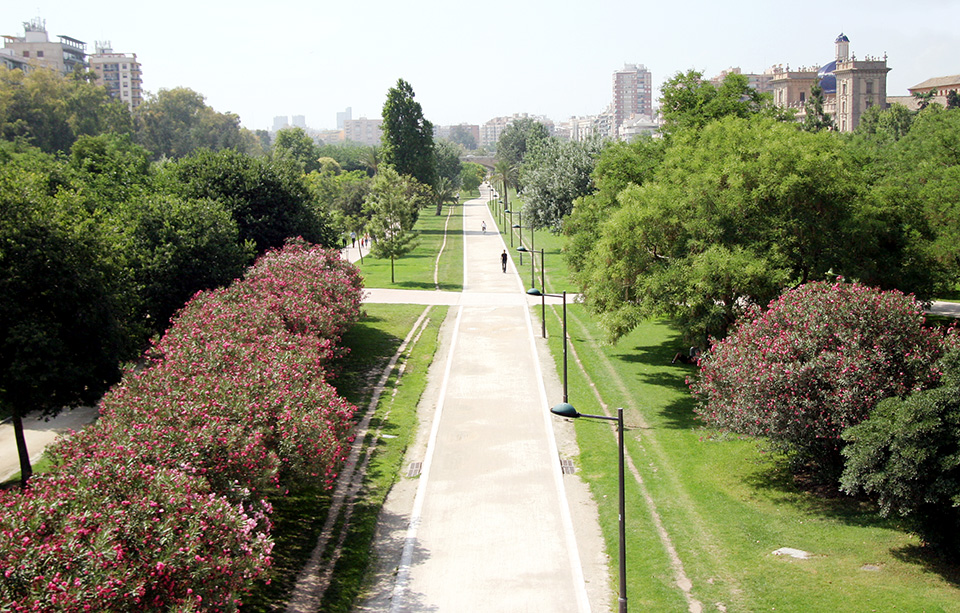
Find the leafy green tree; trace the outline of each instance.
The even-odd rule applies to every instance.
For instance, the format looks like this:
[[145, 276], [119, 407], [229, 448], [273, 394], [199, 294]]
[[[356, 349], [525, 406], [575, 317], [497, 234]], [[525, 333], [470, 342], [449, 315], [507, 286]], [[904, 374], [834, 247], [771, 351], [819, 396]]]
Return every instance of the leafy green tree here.
[[884, 399], [866, 420], [845, 430], [841, 436], [846, 443], [843, 451], [846, 461], [841, 480], [842, 489], [851, 494], [865, 493], [876, 497], [882, 516], [904, 516], [926, 544], [949, 555], [960, 553], [960, 536], [956, 529], [960, 519], [960, 395], [960, 352], [954, 347], [942, 360], [942, 386], [904, 396]]
[[136, 318], [151, 334], [163, 333], [173, 316], [196, 292], [225, 286], [240, 276], [253, 259], [253, 241], [240, 242], [237, 224], [220, 201], [212, 200], [187, 200], [168, 195], [149, 195], [132, 201], [114, 216], [123, 225], [125, 236], [125, 263], [129, 270], [132, 286], [136, 289], [138, 300]]
[[889, 108], [884, 108], [879, 105], [872, 106], [863, 113], [857, 127], [854, 131], [856, 136], [862, 137], [880, 146], [892, 144], [904, 137], [910, 130], [916, 114], [900, 104], [892, 104]]
[[[318, 157], [328, 157], [337, 161], [343, 171], [351, 171], [362, 170], [366, 172], [370, 170], [370, 166], [367, 164], [371, 151], [375, 151], [377, 147], [372, 147], [355, 143], [341, 143], [337, 144], [324, 144], [317, 147]], [[375, 165], [371, 174], [375, 174]]]
[[437, 167], [432, 123], [425, 119], [420, 103], [414, 100], [415, 95], [411, 85], [402, 79], [398, 79], [397, 84], [388, 91], [387, 98], [382, 111], [382, 146], [381, 153], [383, 162], [392, 165], [399, 174], [411, 176], [423, 185], [433, 185], [437, 176]]
[[200, 150], [192, 156], [161, 166], [160, 181], [165, 192], [175, 194], [187, 200], [210, 199], [220, 201], [238, 224], [240, 241], [253, 241], [257, 253], [282, 246], [287, 238], [301, 236], [306, 240], [326, 246], [336, 244], [336, 235], [326, 219], [318, 217], [318, 212], [310, 206], [311, 197], [298, 165], [293, 160], [254, 158], [232, 150], [218, 151]]
[[287, 155], [302, 165], [304, 173], [309, 173], [319, 169], [319, 161], [320, 156], [317, 145], [314, 140], [301, 127], [288, 127], [277, 132], [273, 146], [274, 155]]
[[960, 109], [960, 93], [956, 90], [950, 90], [946, 97], [946, 109]]
[[588, 304], [614, 340], [649, 316], [674, 317], [689, 339], [701, 341], [707, 336], [721, 337], [750, 304], [766, 304], [785, 287], [820, 278], [830, 267], [856, 277], [860, 261], [869, 259], [868, 220], [857, 218], [855, 173], [844, 164], [839, 141], [830, 134], [801, 133], [795, 126], [757, 117], [748, 120], [729, 117], [695, 131], [676, 133], [654, 178], [640, 185], [630, 184], [616, 196], [621, 206], [601, 221], [593, 248], [581, 257], [577, 278]]
[[719, 87], [703, 79], [703, 73], [693, 70], [684, 73], [678, 73], [662, 85], [661, 112], [664, 122], [664, 131], [671, 133], [684, 128], [701, 128], [710, 122], [728, 116], [744, 118], [757, 114], [778, 116], [769, 95], [762, 94], [750, 86], [746, 77], [740, 74], [728, 74]]
[[523, 162], [527, 153], [540, 141], [548, 139], [550, 135], [549, 129], [542, 123], [532, 118], [524, 117], [511, 122], [501, 134], [498, 140], [496, 150], [496, 158], [498, 162], [502, 162], [511, 168], [519, 168]]
[[936, 94], [936, 90], [930, 90], [926, 92], [914, 92], [913, 97], [917, 102], [919, 110], [924, 110], [932, 103]]
[[240, 128], [238, 115], [228, 113], [219, 113], [205, 104], [205, 99], [201, 94], [188, 88], [179, 87], [170, 90], [161, 89], [157, 95], [149, 97], [136, 109], [135, 116], [138, 142], [153, 153], [155, 158], [182, 158], [204, 147], [212, 150], [233, 149], [242, 150], [244, 141]]
[[9, 164], [0, 167], [0, 381], [0, 407], [12, 415], [24, 485], [32, 473], [23, 432], [23, 420], [31, 411], [47, 416], [58, 414], [63, 408], [96, 401], [118, 375], [121, 340], [116, 301], [116, 274], [109, 244], [85, 208], [67, 193], [56, 199], [47, 194], [47, 177]]
[[391, 283], [395, 282], [394, 266], [395, 260], [410, 252], [417, 245], [417, 235], [414, 228], [420, 209], [427, 201], [425, 187], [411, 177], [400, 174], [390, 166], [383, 166], [373, 180], [370, 191], [364, 203], [364, 208], [370, 218], [367, 227], [373, 240], [371, 251], [376, 258], [389, 258], [391, 262]]
[[665, 148], [665, 139], [646, 136], [627, 143], [619, 141], [606, 143], [597, 161], [593, 174], [594, 192], [575, 201], [572, 212], [564, 220], [564, 232], [569, 238], [565, 251], [569, 266], [576, 274], [585, 269], [584, 264], [591, 255], [602, 225], [620, 206], [618, 198], [620, 192], [630, 185], [640, 186], [653, 179], [655, 172], [663, 161]]
[[449, 140], [440, 140], [435, 143], [435, 147], [437, 167], [437, 178], [446, 178], [453, 188], [455, 190], [460, 187], [461, 173], [463, 165], [460, 160], [460, 156], [462, 152], [461, 147]]
[[509, 208], [509, 191], [510, 187], [517, 188], [519, 183], [519, 166], [511, 165], [508, 161], [499, 159], [494, 163], [494, 170], [491, 179], [498, 187], [501, 195], [502, 195], [505, 208]]
[[591, 194], [593, 190], [591, 175], [601, 148], [600, 140], [583, 141], [563, 141], [551, 138], [539, 142], [528, 154], [525, 162], [520, 169], [520, 180], [524, 187], [524, 217], [532, 220], [533, 225], [539, 228], [548, 227], [555, 231], [561, 229], [564, 218], [572, 211], [575, 199]]
[[101, 201], [94, 206], [103, 206], [103, 200], [110, 205], [125, 201], [149, 189], [151, 180], [149, 152], [133, 142], [129, 135], [103, 134], [95, 136], [80, 136], [70, 149], [69, 167], [75, 174], [74, 180], [95, 193]]
[[811, 87], [810, 98], [805, 104], [805, 117], [802, 125], [804, 130], [812, 132], [817, 132], [827, 130], [833, 130], [835, 126], [833, 119], [824, 109], [824, 96], [823, 91], [819, 84], [815, 84]]
[[0, 138], [7, 140], [22, 138], [48, 153], [68, 151], [73, 142], [81, 135], [94, 135], [107, 132], [130, 133], [132, 126], [130, 114], [125, 104], [111, 99], [105, 89], [88, 81], [82, 74], [66, 77], [52, 70], [38, 69], [25, 74], [19, 70], [0, 67]]
[[457, 191], [455, 187], [447, 177], [440, 177], [433, 189], [433, 195], [436, 205], [436, 215], [441, 215], [443, 204], [453, 201]]
[[472, 162], [468, 162], [463, 165], [461, 172], [460, 183], [461, 189], [471, 192], [478, 189], [479, 185], [481, 184], [487, 173], [486, 169], [482, 165]]

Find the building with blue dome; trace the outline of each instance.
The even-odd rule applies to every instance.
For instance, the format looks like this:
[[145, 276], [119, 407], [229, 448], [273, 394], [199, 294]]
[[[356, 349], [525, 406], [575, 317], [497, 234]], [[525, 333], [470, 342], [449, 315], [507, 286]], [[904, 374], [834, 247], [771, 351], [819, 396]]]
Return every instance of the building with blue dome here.
[[886, 57], [858, 59], [850, 53], [850, 42], [848, 37], [842, 33], [835, 39], [835, 59], [821, 66], [805, 67], [794, 70], [780, 66], [774, 67], [774, 75], [771, 81], [775, 105], [797, 109], [797, 118], [802, 121], [806, 113], [806, 107], [814, 85], [819, 85], [822, 90], [824, 99], [824, 111], [832, 117], [837, 131], [852, 132], [858, 124], [861, 116], [869, 107], [876, 105], [886, 108], [886, 77], [889, 70]]

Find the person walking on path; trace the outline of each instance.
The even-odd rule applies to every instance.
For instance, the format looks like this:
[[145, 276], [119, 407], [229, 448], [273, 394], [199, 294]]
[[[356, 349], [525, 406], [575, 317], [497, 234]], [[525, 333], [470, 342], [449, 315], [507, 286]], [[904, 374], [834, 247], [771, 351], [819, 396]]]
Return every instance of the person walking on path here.
[[485, 234], [486, 230], [486, 225], [485, 221], [482, 221], [481, 228], [482, 226], [482, 233]]
[[506, 273], [508, 257], [508, 255], [505, 249], [504, 249], [501, 255], [501, 261], [502, 269], [503, 273]]

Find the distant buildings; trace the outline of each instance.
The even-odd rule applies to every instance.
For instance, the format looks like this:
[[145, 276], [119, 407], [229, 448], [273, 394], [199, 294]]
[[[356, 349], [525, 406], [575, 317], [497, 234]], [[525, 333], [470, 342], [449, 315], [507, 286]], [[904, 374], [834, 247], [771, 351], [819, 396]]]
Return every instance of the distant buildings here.
[[112, 98], [124, 101], [131, 110], [142, 104], [142, 70], [135, 54], [114, 53], [109, 42], [96, 42], [96, 52], [88, 56], [86, 52], [86, 43], [68, 36], [60, 35], [57, 42], [49, 41], [45, 20], [36, 18], [24, 24], [24, 36], [4, 35], [4, 47], [0, 56], [4, 65], [10, 68], [18, 68], [26, 72], [35, 68], [45, 68], [67, 75], [76, 70], [91, 69], [96, 75], [97, 83], [105, 87]]
[[344, 139], [347, 141], [374, 146], [379, 146], [381, 142], [382, 128], [383, 119], [373, 119], [362, 118], [358, 119], [344, 119]]
[[511, 116], [505, 116], [493, 118], [479, 127], [480, 137], [479, 145], [483, 148], [488, 149], [495, 149], [501, 134], [516, 120], [530, 118], [544, 124], [552, 134], [554, 125], [552, 120], [544, 116], [531, 116], [526, 113], [518, 113]]
[[805, 116], [805, 106], [809, 98], [812, 86], [818, 84], [823, 92], [825, 113], [833, 117], [836, 129], [842, 132], [851, 132], [858, 126], [861, 115], [873, 105], [887, 107], [886, 80], [889, 69], [886, 56], [881, 58], [868, 56], [859, 60], [849, 50], [849, 38], [840, 33], [835, 42], [835, 59], [819, 68], [802, 68], [791, 71], [789, 67], [775, 66], [772, 82], [774, 102], [778, 106], [797, 109], [800, 120]]
[[652, 95], [653, 87], [651, 72], [643, 65], [631, 64], [625, 64], [623, 69], [613, 72], [613, 124], [614, 136], [618, 136], [621, 126], [638, 116], [646, 117], [649, 121], [654, 116]]
[[774, 70], [772, 67], [763, 73], [743, 73], [740, 67], [733, 67], [723, 71], [718, 75], [710, 80], [715, 87], [719, 87], [727, 76], [731, 74], [737, 74], [742, 75], [747, 78], [748, 86], [762, 93], [773, 93], [772, 81], [774, 76]]
[[109, 42], [96, 42], [96, 54], [89, 56], [88, 60], [89, 68], [95, 72], [98, 84], [105, 86], [110, 96], [126, 103], [131, 110], [139, 106], [143, 102], [141, 70], [136, 54], [114, 53]]
[[18, 63], [34, 67], [48, 68], [67, 75], [77, 68], [85, 68], [86, 43], [68, 36], [60, 35], [57, 42], [50, 42], [44, 20], [36, 18], [28, 22], [24, 22], [24, 36], [3, 35], [5, 50], [9, 50], [8, 55], [19, 59]]

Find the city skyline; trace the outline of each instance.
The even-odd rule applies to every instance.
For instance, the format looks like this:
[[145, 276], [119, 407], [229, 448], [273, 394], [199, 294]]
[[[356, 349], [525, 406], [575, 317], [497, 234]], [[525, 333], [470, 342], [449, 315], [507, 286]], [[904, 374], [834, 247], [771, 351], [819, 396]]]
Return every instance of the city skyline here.
[[530, 2], [488, 2], [472, 6], [424, 0], [401, 4], [372, 0], [360, 11], [342, 4], [315, 5], [298, 0], [278, 0], [266, 10], [170, 0], [162, 9], [107, 0], [93, 8], [57, 0], [31, 5], [32, 14], [7, 13], [0, 34], [23, 35], [22, 23], [40, 16], [52, 39], [61, 34], [82, 40], [92, 54], [95, 41], [109, 40], [117, 53], [136, 53], [143, 67], [143, 88], [149, 92], [183, 86], [201, 93], [216, 111], [238, 113], [245, 128], [270, 130], [275, 116], [305, 115], [308, 126], [323, 129], [336, 127], [336, 113], [352, 106], [354, 118], [378, 118], [388, 89], [401, 77], [411, 84], [427, 118], [436, 125], [481, 124], [492, 118], [520, 113], [547, 116], [555, 121], [602, 112], [612, 100], [612, 77], [626, 63], [644, 64], [652, 72], [655, 101], [662, 83], [678, 72], [695, 69], [709, 78], [733, 66], [754, 74], [779, 63], [799, 68], [832, 61], [836, 35], [845, 32], [857, 57], [888, 55], [888, 96], [907, 95], [907, 88], [933, 77], [960, 73], [956, 52], [960, 45], [960, 1], [922, 0], [908, 5], [887, 1], [834, 3], [812, 0], [789, 12], [759, 0], [720, 3], [695, 0], [676, 13], [661, 3], [644, 6], [619, 0], [603, 0], [572, 10], [547, 11]]

